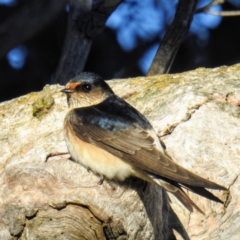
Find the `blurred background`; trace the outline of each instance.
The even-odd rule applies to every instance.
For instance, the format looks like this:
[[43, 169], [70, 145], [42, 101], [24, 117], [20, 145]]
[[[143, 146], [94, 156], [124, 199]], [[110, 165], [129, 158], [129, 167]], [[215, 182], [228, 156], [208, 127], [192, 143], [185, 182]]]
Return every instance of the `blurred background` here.
[[[173, 19], [176, 7], [177, 0], [125, 0], [114, 12], [108, 20], [104, 32], [95, 38], [84, 70], [98, 73], [106, 79], [135, 77], [146, 75], [163, 35]], [[57, 16], [48, 24], [31, 38], [7, 52], [6, 55], [0, 58], [0, 101], [9, 100], [27, 93], [41, 90], [46, 84], [50, 84], [54, 76], [61, 53], [66, 32], [67, 22], [68, 5], [65, 5]], [[195, 14], [188, 36], [180, 48], [178, 52], [170, 73], [176, 73], [194, 69], [200, 67], [204, 67], [211, 68], [223, 65], [231, 65], [236, 63], [240, 63], [240, 16], [232, 17], [226, 17], [216, 16], [205, 13]], [[24, 5], [28, 4], [32, 0], [0, 0], [0, 42], [5, 33], [1, 31], [1, 25]], [[228, 0], [222, 5], [213, 6], [210, 10], [219, 11], [240, 10], [240, 0]], [[199, 7], [203, 6], [210, 2], [209, 0], [200, 0], [198, 6]]]

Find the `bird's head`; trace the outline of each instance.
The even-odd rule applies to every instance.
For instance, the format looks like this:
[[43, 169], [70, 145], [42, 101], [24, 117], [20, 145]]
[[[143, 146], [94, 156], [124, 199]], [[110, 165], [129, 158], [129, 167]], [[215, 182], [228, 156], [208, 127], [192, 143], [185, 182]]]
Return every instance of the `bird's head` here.
[[112, 90], [108, 85], [102, 78], [102, 77], [94, 73], [84, 72], [76, 76], [67, 83], [65, 88], [60, 91], [63, 92], [67, 94], [67, 99], [69, 107], [73, 108], [80, 107], [86, 107], [95, 105], [100, 103], [109, 97], [114, 94]]

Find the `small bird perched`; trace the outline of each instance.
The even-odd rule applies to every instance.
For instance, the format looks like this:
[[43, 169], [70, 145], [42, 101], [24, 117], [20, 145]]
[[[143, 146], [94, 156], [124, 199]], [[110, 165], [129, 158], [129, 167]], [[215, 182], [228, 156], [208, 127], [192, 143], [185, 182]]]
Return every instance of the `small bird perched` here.
[[202, 212], [200, 208], [193, 202], [183, 190], [182, 187], [207, 198], [214, 201], [222, 203], [223, 202], [204, 188], [223, 190], [227, 189], [222, 186], [201, 177], [185, 169], [177, 164], [166, 154], [162, 145], [152, 126], [145, 117], [129, 104], [115, 94], [109, 86], [99, 75], [92, 73], [81, 73], [67, 83], [66, 87], [61, 91], [67, 94], [67, 101], [70, 109], [65, 118], [64, 125], [64, 130], [66, 143], [71, 156], [74, 160], [93, 172], [109, 179], [113, 179], [123, 181], [130, 176], [134, 176], [157, 185], [171, 193], [191, 212], [195, 209]]

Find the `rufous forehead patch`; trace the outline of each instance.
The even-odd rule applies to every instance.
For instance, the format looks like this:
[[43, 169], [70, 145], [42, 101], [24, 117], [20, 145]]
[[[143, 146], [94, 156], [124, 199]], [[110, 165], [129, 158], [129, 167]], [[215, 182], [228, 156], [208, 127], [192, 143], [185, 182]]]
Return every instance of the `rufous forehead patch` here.
[[78, 86], [82, 85], [84, 83], [80, 82], [70, 82], [66, 84], [66, 88], [73, 90]]

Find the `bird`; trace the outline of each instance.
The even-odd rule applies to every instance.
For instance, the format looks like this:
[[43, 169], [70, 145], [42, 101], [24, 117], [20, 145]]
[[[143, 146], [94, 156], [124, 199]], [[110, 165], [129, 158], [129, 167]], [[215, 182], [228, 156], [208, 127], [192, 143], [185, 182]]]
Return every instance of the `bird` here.
[[165, 151], [165, 147], [159, 138], [148, 120], [136, 109], [124, 100], [115, 94], [108, 84], [106, 83], [100, 75], [89, 72], [83, 72], [71, 79], [61, 91], [66, 94], [69, 109], [64, 120], [64, 134], [67, 147], [72, 159], [94, 173], [110, 180], [123, 181], [130, 177], [136, 177], [148, 182], [155, 184], [175, 196], [191, 213], [194, 209], [204, 214], [202, 210], [193, 202], [183, 189], [189, 190], [193, 192], [216, 202], [223, 203], [219, 198], [214, 195], [205, 188], [219, 190], [226, 190], [225, 187], [197, 175], [182, 167], [172, 160], [169, 154]]

